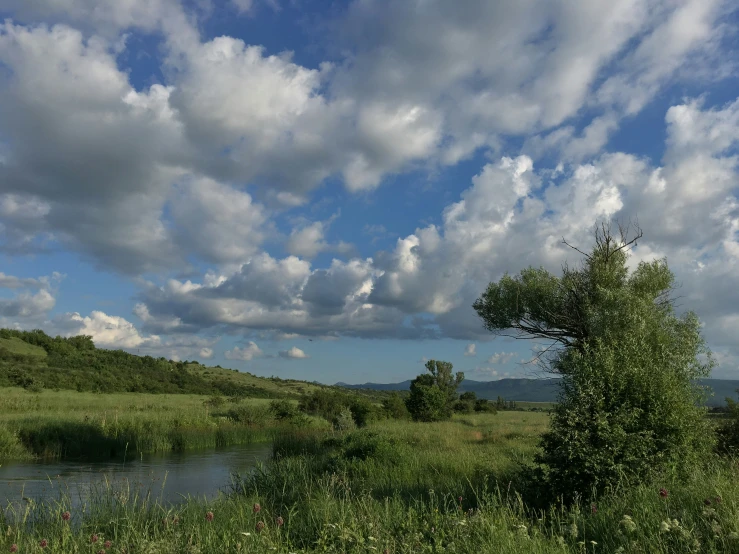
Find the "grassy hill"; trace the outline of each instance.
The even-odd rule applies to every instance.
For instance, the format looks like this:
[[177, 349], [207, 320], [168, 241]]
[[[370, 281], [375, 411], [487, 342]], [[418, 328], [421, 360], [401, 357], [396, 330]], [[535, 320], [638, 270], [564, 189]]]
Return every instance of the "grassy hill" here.
[[[0, 329], [0, 387], [18, 386], [34, 391], [44, 389], [110, 393], [129, 392], [236, 396], [248, 398], [298, 398], [319, 389], [338, 389], [335, 387], [295, 380], [259, 377], [250, 373], [218, 367], [209, 367], [196, 362], [176, 362], [162, 357], [138, 356], [123, 351], [96, 348], [90, 336], [51, 337], [40, 331], [23, 331]], [[387, 396], [387, 392], [369, 390], [354, 392], [377, 400]]]

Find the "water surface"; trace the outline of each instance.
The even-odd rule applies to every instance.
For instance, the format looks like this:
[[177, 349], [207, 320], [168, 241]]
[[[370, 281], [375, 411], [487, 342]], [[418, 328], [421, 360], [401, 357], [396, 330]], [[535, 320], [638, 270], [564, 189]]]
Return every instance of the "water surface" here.
[[139, 496], [149, 494], [167, 504], [176, 504], [189, 496], [201, 499], [211, 499], [230, 484], [232, 473], [247, 474], [260, 462], [266, 460], [271, 453], [271, 443], [260, 443], [213, 450], [180, 453], [140, 455], [133, 459], [96, 462], [55, 461], [49, 462], [4, 462], [0, 468], [0, 507], [21, 506], [30, 500], [37, 502], [58, 499], [61, 492], [68, 493], [73, 505], [78, 505], [88, 497], [91, 489], [110, 486], [116, 491], [129, 491], [130, 497], [138, 492]]

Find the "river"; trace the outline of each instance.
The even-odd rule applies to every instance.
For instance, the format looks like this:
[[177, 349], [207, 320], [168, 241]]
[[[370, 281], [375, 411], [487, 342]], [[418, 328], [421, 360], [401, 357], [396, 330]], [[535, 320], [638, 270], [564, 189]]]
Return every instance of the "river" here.
[[0, 468], [0, 509], [20, 506], [29, 499], [38, 502], [58, 499], [62, 492], [68, 495], [73, 505], [79, 505], [89, 494], [91, 489], [112, 485], [114, 490], [129, 490], [132, 497], [136, 491], [141, 496], [150, 491], [152, 498], [160, 499], [164, 504], [175, 504], [187, 497], [211, 499], [230, 484], [232, 473], [246, 474], [271, 455], [271, 443], [260, 443], [214, 450], [179, 453], [141, 455], [129, 460], [112, 460], [101, 462], [54, 461], [50, 462], [4, 462]]

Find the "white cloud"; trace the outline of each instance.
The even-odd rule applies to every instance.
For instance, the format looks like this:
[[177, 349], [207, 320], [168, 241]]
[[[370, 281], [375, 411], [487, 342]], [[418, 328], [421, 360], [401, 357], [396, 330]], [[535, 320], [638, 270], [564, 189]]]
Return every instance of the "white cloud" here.
[[280, 357], [292, 359], [303, 359], [311, 357], [302, 350], [294, 346], [289, 349], [284, 351], [280, 351], [279, 354]]
[[514, 358], [516, 354], [513, 352], [501, 352], [493, 354], [485, 361], [489, 364], [499, 365], [503, 365], [507, 363]]
[[468, 343], [465, 349], [464, 356], [467, 357], [473, 357], [477, 355], [476, 350], [476, 345], [473, 343]]
[[225, 352], [224, 355], [226, 359], [231, 360], [251, 361], [253, 359], [264, 355], [263, 351], [259, 348], [255, 342], [249, 341], [248, 345], [243, 348], [235, 347], [232, 349]]
[[205, 359], [209, 359], [213, 358], [214, 354], [214, 350], [211, 348], [206, 347], [201, 349], [199, 353], [199, 357]]

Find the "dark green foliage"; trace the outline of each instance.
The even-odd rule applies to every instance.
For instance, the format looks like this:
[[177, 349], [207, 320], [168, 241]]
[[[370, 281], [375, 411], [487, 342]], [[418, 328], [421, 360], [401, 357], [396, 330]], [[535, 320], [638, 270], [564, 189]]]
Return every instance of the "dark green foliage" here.
[[273, 400], [270, 404], [270, 408], [276, 420], [288, 420], [300, 414], [298, 407], [293, 403], [287, 400]]
[[614, 239], [606, 225], [596, 230], [596, 244], [580, 270], [565, 268], [560, 279], [541, 269], [526, 268], [518, 277], [504, 276], [499, 283], [492, 283], [474, 306], [490, 331], [499, 332], [512, 329], [520, 336], [550, 339], [561, 348], [550, 352], [547, 369], [562, 376], [560, 397], [548, 432], [543, 435], [535, 474], [545, 492], [570, 502], [578, 494], [587, 496], [647, 479], [655, 471], [670, 467], [689, 472], [703, 454], [711, 451], [711, 436], [701, 406], [702, 390], [693, 383], [697, 378], [709, 375], [713, 362], [700, 333], [699, 319], [691, 313], [676, 317], [670, 294], [674, 280], [665, 260], [643, 263], [630, 275], [627, 266], [629, 240], [621, 227], [621, 240]]
[[119, 350], [96, 349], [90, 336], [58, 337], [52, 338], [40, 330], [26, 331], [1, 329], [0, 338], [17, 338], [29, 344], [43, 348], [48, 353], [46, 357], [13, 353], [6, 348], [0, 346], [0, 386], [21, 386], [30, 390], [51, 389], [61, 389], [110, 393], [123, 392], [210, 394], [247, 397], [274, 397], [275, 395], [257, 387], [246, 387], [221, 378], [208, 380], [188, 371], [186, 362], [174, 362], [162, 357], [138, 356]]
[[485, 399], [477, 399], [474, 404], [474, 412], [491, 413], [497, 413], [496, 406], [492, 403]]
[[472, 413], [474, 409], [475, 403], [471, 401], [465, 401], [459, 400], [453, 404], [453, 411], [457, 413], [468, 414]]
[[[717, 430], [717, 450], [720, 454], [739, 455], [739, 404], [730, 398], [726, 398], [728, 415], [727, 419]], [[736, 392], [739, 393], [739, 388]]]
[[344, 408], [348, 408], [350, 401], [349, 395], [336, 391], [318, 389], [309, 395], [303, 396], [299, 402], [299, 410], [310, 415], [316, 415], [324, 418], [329, 421], [333, 421]]
[[352, 417], [357, 427], [364, 427], [369, 423], [379, 418], [380, 410], [368, 400], [363, 398], [353, 398], [349, 406]]
[[444, 420], [451, 418], [451, 405], [448, 404], [448, 398], [444, 391], [435, 384], [432, 376], [428, 374], [421, 374], [412, 381], [410, 388], [410, 394], [406, 400], [406, 405], [409, 412], [414, 420], [428, 422]]
[[406, 407], [415, 421], [438, 421], [450, 418], [457, 398], [457, 388], [464, 378], [464, 373], [458, 372], [452, 376], [452, 364], [448, 362], [429, 360], [426, 364], [426, 368], [430, 373], [417, 376], [410, 385], [410, 394], [406, 401]]
[[394, 391], [382, 401], [382, 408], [386, 417], [393, 419], [410, 419], [410, 414], [403, 399], [398, 392]]
[[473, 403], [477, 400], [476, 393], [473, 391], [468, 391], [460, 395], [459, 399], [460, 401], [469, 402], [473, 402]]

